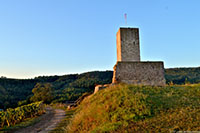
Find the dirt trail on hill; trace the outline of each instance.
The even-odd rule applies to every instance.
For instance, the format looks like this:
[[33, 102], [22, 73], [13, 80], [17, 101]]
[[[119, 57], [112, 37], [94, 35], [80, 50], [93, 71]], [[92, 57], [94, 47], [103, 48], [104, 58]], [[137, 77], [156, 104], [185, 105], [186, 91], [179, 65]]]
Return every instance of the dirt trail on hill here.
[[53, 109], [50, 107], [49, 106], [46, 110], [46, 114], [42, 115], [41, 117], [42, 117], [40, 122], [32, 126], [22, 129], [19, 130], [14, 132], [15, 133], [46, 133], [54, 129], [57, 125], [65, 116], [65, 111], [60, 109]]

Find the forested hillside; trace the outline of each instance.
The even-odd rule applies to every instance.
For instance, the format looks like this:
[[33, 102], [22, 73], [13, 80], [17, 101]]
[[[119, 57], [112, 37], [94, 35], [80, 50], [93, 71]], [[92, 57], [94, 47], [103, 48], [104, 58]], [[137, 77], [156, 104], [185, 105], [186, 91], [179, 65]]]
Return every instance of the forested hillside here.
[[[31, 96], [33, 95], [32, 90], [34, 88], [37, 83], [49, 83], [51, 84], [53, 89], [54, 89], [54, 98], [53, 102], [60, 102], [71, 101], [75, 100], [84, 93], [87, 92], [91, 92], [93, 91], [96, 84], [106, 84], [111, 83], [112, 79], [113, 73], [112, 71], [106, 71], [98, 72], [100, 71], [96, 71], [92, 72], [89, 72], [81, 74], [75, 74], [59, 76], [43, 76], [37, 77], [33, 79], [9, 79], [4, 77], [0, 78], [0, 109], [5, 109], [9, 107], [17, 107], [19, 101], [23, 101], [24, 100], [29, 101]], [[196, 83], [200, 83], [200, 68], [173, 68], [171, 69], [166, 69], [165, 71], [166, 83], [169, 84], [175, 84]], [[21, 105], [24, 102], [20, 102]]]
[[200, 67], [196, 67], [198, 68], [173, 68], [167, 69], [165, 70], [165, 74], [166, 82], [168, 83], [179, 84], [192, 83], [190, 84], [196, 83], [200, 83]]
[[80, 74], [75, 74], [60, 76], [43, 76], [37, 77], [33, 79], [23, 79], [25, 80], [19, 79], [9, 79], [4, 77], [0, 79], [0, 109], [5, 109], [9, 107], [17, 107], [18, 102], [24, 100], [25, 100], [29, 101], [31, 96], [33, 95], [32, 90], [37, 83], [50, 83], [52, 86], [54, 90], [54, 102], [61, 102], [71, 100], [75, 100], [85, 92], [90, 92], [94, 90], [94, 86], [97, 84], [104, 84], [111, 83], [112, 77], [112, 71], [103, 71], [105, 72], [93, 71], [95, 72], [91, 72]]

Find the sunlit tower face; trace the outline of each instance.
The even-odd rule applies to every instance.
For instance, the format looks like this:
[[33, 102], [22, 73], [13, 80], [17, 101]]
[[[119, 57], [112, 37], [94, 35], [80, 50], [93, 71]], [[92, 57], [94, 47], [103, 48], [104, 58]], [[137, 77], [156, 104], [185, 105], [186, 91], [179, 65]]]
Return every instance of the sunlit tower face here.
[[139, 29], [137, 28], [120, 28], [118, 32], [117, 33], [117, 61], [140, 61], [140, 54], [139, 33]]

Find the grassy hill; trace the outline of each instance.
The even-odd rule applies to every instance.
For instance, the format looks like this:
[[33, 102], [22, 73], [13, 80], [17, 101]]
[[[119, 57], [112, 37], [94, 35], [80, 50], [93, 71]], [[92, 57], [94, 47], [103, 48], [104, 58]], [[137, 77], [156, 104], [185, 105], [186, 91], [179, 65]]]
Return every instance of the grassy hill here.
[[102, 90], [95, 94], [87, 98], [82, 102], [77, 111], [71, 123], [68, 127], [69, 132], [126, 132], [147, 132], [145, 131], [154, 132], [184, 131], [200, 131], [200, 85], [180, 86], [153, 87], [147, 87], [128, 85], [118, 85], [116, 86], [112, 86], [106, 89]]
[[[200, 68], [175, 68], [171, 69], [165, 69], [165, 75], [167, 84], [176, 84], [178, 85], [163, 87], [143, 87], [127, 85], [119, 85], [103, 90], [87, 99], [81, 104], [74, 118], [68, 128], [72, 132], [86, 132], [90, 131], [99, 132], [120, 132], [125, 130], [128, 131], [143, 131], [147, 130], [159, 132], [164, 131], [185, 130], [200, 130], [200, 109], [199, 105], [200, 101], [200, 85], [196, 85], [180, 86], [180, 84], [187, 84], [200, 83]], [[3, 77], [0, 78], [0, 109], [3, 109], [31, 103], [30, 98], [33, 95], [32, 90], [37, 83], [43, 84], [48, 83], [52, 85], [54, 93], [53, 103], [71, 101], [78, 99], [84, 92], [93, 92], [94, 88], [96, 84], [106, 84], [111, 83], [113, 72], [111, 71], [96, 71], [80, 74], [75, 74], [59, 76], [42, 76], [31, 79], [10, 79]], [[17, 104], [20, 100], [22, 104]]]

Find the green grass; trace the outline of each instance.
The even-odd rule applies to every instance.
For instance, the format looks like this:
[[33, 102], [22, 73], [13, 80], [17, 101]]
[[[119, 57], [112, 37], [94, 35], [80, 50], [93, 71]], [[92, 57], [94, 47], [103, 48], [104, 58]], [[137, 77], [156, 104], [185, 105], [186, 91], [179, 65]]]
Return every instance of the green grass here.
[[200, 131], [200, 85], [174, 86], [159, 87], [141, 86], [137, 86], [121, 84], [122, 85], [113, 86], [100, 91], [97, 93], [87, 98], [82, 102], [77, 111], [71, 122], [67, 127], [68, 132], [147, 132], [159, 132], [182, 131]]

